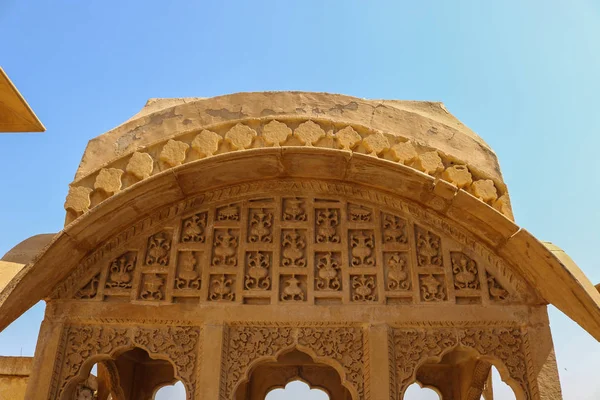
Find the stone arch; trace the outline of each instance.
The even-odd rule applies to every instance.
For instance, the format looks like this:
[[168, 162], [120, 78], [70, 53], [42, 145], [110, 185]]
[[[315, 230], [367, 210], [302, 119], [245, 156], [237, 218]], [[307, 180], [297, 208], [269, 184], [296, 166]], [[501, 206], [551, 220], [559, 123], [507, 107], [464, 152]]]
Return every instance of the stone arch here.
[[[330, 399], [350, 400], [354, 398], [350, 393], [353, 389], [352, 385], [344, 378], [345, 372], [337, 361], [322, 357], [316, 357], [308, 353], [316, 354], [308, 348], [300, 346], [293, 346], [281, 351], [276, 355], [259, 359], [247, 368], [244, 380], [239, 383], [233, 398], [237, 400], [264, 400], [265, 396], [271, 391], [278, 388], [283, 388], [292, 381], [302, 381], [312, 389], [319, 389], [328, 395]], [[258, 386], [253, 382], [259, 381]]]
[[270, 363], [275, 364], [282, 355], [296, 351], [306, 355], [316, 363], [326, 366], [334, 370], [353, 400], [363, 400], [368, 398], [368, 389], [369, 360], [366, 334], [362, 328], [350, 325], [328, 326], [321, 324], [277, 325], [257, 324], [238, 325], [229, 326], [225, 339], [223, 358], [221, 366], [221, 399], [233, 400], [241, 385], [250, 380], [252, 372], [262, 364]]
[[[443, 328], [422, 330], [414, 329], [407, 329], [395, 330], [393, 339], [397, 390], [401, 399], [409, 385], [415, 382], [427, 386], [439, 392], [442, 399], [444, 394], [443, 384], [454, 384], [454, 377], [444, 376], [445, 382], [441, 381], [439, 385], [429, 382], [422, 382], [418, 376], [419, 370], [424, 366], [430, 364], [439, 364], [449, 355], [456, 352], [464, 352], [475, 360], [487, 363], [487, 368], [495, 366], [501, 378], [514, 392], [517, 400], [529, 400], [535, 398], [536, 388], [536, 383], [530, 379], [531, 371], [527, 336], [517, 328], [478, 328], [459, 328], [449, 329]], [[488, 339], [502, 336], [506, 337], [493, 343]], [[400, 346], [409, 346], [404, 353], [400, 350]], [[399, 343], [398, 336], [403, 336]]]
[[[196, 387], [197, 357], [201, 329], [193, 327], [162, 327], [158, 328], [138, 327], [118, 327], [103, 325], [70, 325], [63, 330], [62, 345], [63, 352], [58, 354], [55, 366], [53, 387], [51, 391], [53, 398], [69, 400], [77, 384], [85, 380], [96, 363], [106, 361], [117, 361], [122, 354], [138, 350], [147, 355], [149, 359], [165, 361], [172, 369], [172, 375], [163, 381], [158, 377], [157, 384], [173, 383], [177, 379], [184, 384], [188, 400], [194, 399]], [[106, 371], [110, 373], [116, 371]]]
[[407, 390], [403, 393], [403, 397], [399, 400], [412, 400], [412, 398], [408, 397], [406, 397], [407, 393], [410, 389], [412, 387], [416, 385], [418, 387], [422, 390], [427, 389], [433, 392], [438, 395], [438, 400], [444, 400], [444, 398], [439, 388], [433, 385], [430, 385], [424, 384], [418, 380], [415, 380], [415, 382], [407, 387]]

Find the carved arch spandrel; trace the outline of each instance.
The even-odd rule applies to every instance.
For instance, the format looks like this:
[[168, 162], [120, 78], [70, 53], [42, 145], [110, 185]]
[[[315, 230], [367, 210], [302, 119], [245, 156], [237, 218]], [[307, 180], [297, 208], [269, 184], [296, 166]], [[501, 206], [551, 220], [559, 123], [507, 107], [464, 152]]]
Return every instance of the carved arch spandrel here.
[[[100, 247], [101, 255], [92, 254], [62, 283], [55, 288], [54, 297], [102, 300], [106, 290], [135, 302], [156, 301], [169, 303], [183, 297], [188, 301], [229, 301], [239, 303], [250, 297], [273, 304], [290, 300], [308, 304], [314, 304], [320, 292], [340, 293], [351, 302], [385, 304], [443, 303], [472, 304], [520, 304], [537, 302], [534, 290], [501, 258], [480, 241], [456, 224], [409, 201], [361, 186], [323, 181], [278, 180], [244, 184], [210, 192], [156, 214], [161, 222], [140, 224], [127, 239], [115, 238], [116, 246], [110, 245], [111, 241]], [[131, 292], [124, 292], [120, 286], [106, 287], [113, 269], [123, 268], [121, 256], [135, 254], [136, 264]], [[280, 291], [288, 286], [286, 294]]]
[[134, 327], [118, 326], [73, 324], [65, 327], [62, 334], [60, 347], [53, 370], [51, 390], [49, 399], [63, 399], [78, 382], [84, 379], [94, 364], [99, 361], [113, 359], [120, 354], [137, 347], [145, 350], [153, 358], [169, 361], [173, 366], [175, 377], [185, 385], [188, 400], [195, 399], [201, 345], [201, 328], [194, 326], [147, 327], [143, 326]]
[[239, 385], [248, 380], [254, 367], [265, 362], [275, 362], [281, 354], [296, 349], [309, 355], [314, 361], [334, 368], [340, 375], [343, 385], [348, 389], [355, 400], [370, 400], [369, 384], [370, 380], [370, 369], [367, 331], [360, 326], [315, 324], [286, 325], [282, 324], [266, 324], [244, 325], [232, 324], [225, 329], [221, 374], [220, 400], [231, 400]]
[[401, 398], [409, 385], [415, 381], [417, 372], [420, 366], [428, 362], [440, 362], [445, 355], [458, 348], [468, 350], [480, 359], [488, 362], [497, 368], [505, 382], [514, 390], [518, 400], [539, 400], [539, 395], [535, 378], [533, 377], [532, 364], [527, 332], [523, 328], [507, 326], [488, 326], [484, 327], [467, 325], [463, 327], [455, 326], [435, 326], [431, 324], [426, 327], [401, 327], [391, 329], [389, 343], [390, 359], [390, 370], [392, 386], [392, 399]]

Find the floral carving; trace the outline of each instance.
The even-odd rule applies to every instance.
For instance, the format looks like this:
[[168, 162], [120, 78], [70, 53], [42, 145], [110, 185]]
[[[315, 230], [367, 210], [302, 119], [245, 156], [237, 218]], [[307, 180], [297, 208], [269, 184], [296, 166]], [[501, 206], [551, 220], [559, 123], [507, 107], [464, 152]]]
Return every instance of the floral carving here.
[[525, 356], [525, 352], [523, 346], [523, 337], [521, 331], [517, 328], [495, 328], [487, 329], [473, 328], [459, 331], [458, 336], [460, 344], [464, 346], [473, 348], [482, 355], [491, 355], [500, 359], [507, 368], [511, 377], [521, 384], [526, 393], [528, 392], [527, 370]]
[[167, 266], [170, 260], [171, 238], [171, 234], [167, 232], [160, 232], [148, 238], [148, 245], [147, 247], [145, 263], [150, 266], [155, 265]]
[[353, 385], [358, 394], [358, 399], [364, 399], [364, 382], [365, 370], [369, 367], [364, 358], [364, 352], [363, 345], [364, 341], [362, 329], [357, 327], [341, 327], [337, 328], [321, 327], [300, 327], [298, 333], [298, 344], [308, 348], [319, 357], [336, 360], [343, 368], [345, 373], [345, 379]]
[[439, 357], [448, 349], [456, 346], [458, 342], [455, 331], [451, 329], [393, 329], [393, 347], [398, 393], [401, 398], [408, 385], [410, 384], [416, 372], [416, 367], [424, 360], [431, 357]]
[[207, 224], [207, 212], [203, 212], [194, 215], [188, 218], [184, 219], [182, 223], [181, 238], [181, 242], [191, 242], [204, 243], [206, 238], [205, 237], [205, 232]]
[[273, 356], [294, 344], [294, 338], [292, 334], [292, 328], [288, 327], [246, 326], [233, 326], [228, 329], [228, 338], [224, 352], [224, 359], [222, 363], [222, 376], [224, 377], [220, 397], [221, 400], [227, 400], [231, 399], [238, 385], [244, 376], [246, 369], [252, 362], [262, 357]]
[[285, 302], [288, 301], [306, 301], [306, 291], [305, 276], [287, 275], [282, 275], [281, 278], [282, 287], [281, 291], [280, 300]]
[[228, 328], [223, 353], [223, 362], [221, 368], [222, 383], [220, 394], [220, 400], [229, 400], [233, 397], [239, 385], [248, 375], [248, 369], [260, 360], [271, 360], [287, 350], [297, 346], [300, 351], [306, 350], [315, 356], [317, 360], [325, 360], [337, 363], [344, 372], [344, 378], [355, 390], [357, 394], [357, 400], [364, 400], [366, 396], [365, 384], [365, 377], [368, 373], [369, 367], [368, 358], [365, 353], [365, 337], [362, 329], [358, 327], [345, 326], [341, 327], [299, 326], [277, 326], [261, 325], [249, 326], [233, 325]]
[[208, 157], [212, 155], [218, 151], [219, 145], [223, 140], [221, 136], [211, 131], [207, 130], [204, 130], [200, 132], [200, 134], [196, 135], [191, 144], [191, 147], [197, 152], [200, 157]]
[[316, 209], [316, 223], [317, 227], [316, 234], [316, 243], [340, 243], [340, 237], [338, 233], [338, 226], [340, 222], [339, 211], [338, 209]]
[[353, 301], [358, 302], [368, 302], [377, 300], [376, 285], [376, 279], [374, 275], [356, 275], [352, 276], [351, 285], [351, 296]]
[[161, 300], [165, 299], [165, 288], [166, 274], [143, 274], [142, 276], [140, 296], [139, 297], [144, 300]]
[[233, 267], [237, 266], [238, 231], [233, 230], [229, 230], [215, 230], [214, 236], [213, 253], [212, 262], [213, 266], [229, 266]]
[[152, 358], [156, 356], [164, 357], [171, 361], [175, 368], [175, 374], [185, 385], [188, 400], [195, 398], [197, 363], [201, 332], [200, 327], [186, 326], [121, 328], [97, 325], [72, 325], [65, 328], [63, 332], [64, 352], [60, 354], [58, 366], [55, 372], [56, 382], [51, 391], [51, 398], [57, 399], [61, 398], [66, 386], [73, 383], [85, 362], [96, 356], [114, 357], [117, 351], [137, 346], [146, 350]]
[[443, 265], [441, 249], [441, 241], [440, 237], [432, 233], [417, 226], [415, 226], [415, 230], [417, 253], [417, 260], [418, 266], [423, 267], [433, 266], [442, 267]]
[[466, 254], [453, 252], [451, 254], [452, 268], [454, 279], [454, 286], [456, 290], [473, 289], [480, 289], [478, 269], [476, 262], [465, 255]]
[[283, 199], [283, 213], [282, 217], [284, 221], [307, 221], [307, 215], [305, 209], [305, 201], [302, 199], [292, 198]]
[[218, 209], [216, 217], [217, 221], [240, 221], [240, 211], [239, 206], [235, 205], [228, 205], [230, 206], [223, 207]]
[[271, 243], [273, 240], [272, 232], [273, 216], [273, 210], [257, 209], [251, 209], [249, 216], [249, 234], [248, 239], [250, 243]]
[[316, 123], [310, 120], [301, 124], [296, 128], [294, 132], [294, 136], [303, 144], [307, 146], [311, 146], [316, 144], [319, 139], [323, 138], [326, 134], [324, 130]]
[[133, 271], [135, 267], [136, 259], [136, 252], [128, 252], [118, 257], [110, 263], [105, 286], [108, 288], [130, 289], [132, 287]]
[[362, 230], [354, 231], [350, 230], [349, 233], [349, 242], [351, 250], [351, 264], [355, 267], [371, 267], [375, 266], [374, 247], [375, 247], [374, 234], [372, 231], [368, 231]]
[[324, 291], [329, 290], [336, 291], [341, 290], [342, 285], [341, 284], [340, 274], [341, 264], [341, 255], [338, 253], [327, 252], [325, 253], [316, 253], [315, 272], [315, 285], [316, 289]]
[[490, 299], [494, 301], [501, 302], [506, 301], [509, 297], [509, 293], [503, 286], [499, 284], [495, 277], [490, 274], [486, 271], [488, 286], [489, 293]]
[[404, 244], [408, 243], [407, 225], [407, 221], [397, 216], [385, 213], [382, 214], [383, 239], [385, 243], [395, 243]]
[[76, 292], [74, 297], [77, 299], [91, 299], [96, 297], [98, 289], [100, 278], [100, 274], [98, 273], [83, 287]]
[[420, 286], [421, 300], [428, 302], [442, 301], [446, 299], [445, 281], [443, 275], [428, 274], [419, 276]]
[[198, 270], [197, 252], [188, 251], [179, 253], [177, 274], [175, 280], [175, 289], [193, 289], [197, 290], [200, 289], [201, 283], [201, 276]]
[[353, 204], [348, 204], [348, 220], [352, 222], [370, 222], [372, 218], [372, 210], [368, 208], [361, 206]]
[[233, 275], [220, 274], [222, 275], [215, 275], [211, 276], [209, 291], [209, 301], [234, 301], [235, 299], [234, 285], [235, 279]]
[[305, 267], [307, 263], [305, 251], [306, 245], [306, 230], [299, 230], [293, 229], [291, 230], [282, 230], [282, 258], [281, 265], [285, 267]]
[[386, 284], [388, 290], [409, 290], [411, 287], [411, 283], [409, 273], [407, 266], [408, 258], [406, 253], [398, 252], [394, 252], [392, 253], [384, 253], [385, 264], [387, 269], [386, 276]]
[[270, 274], [271, 260], [271, 253], [259, 251], [247, 253], [247, 269], [244, 284], [245, 289], [252, 290], [266, 290], [270, 288], [271, 282]]

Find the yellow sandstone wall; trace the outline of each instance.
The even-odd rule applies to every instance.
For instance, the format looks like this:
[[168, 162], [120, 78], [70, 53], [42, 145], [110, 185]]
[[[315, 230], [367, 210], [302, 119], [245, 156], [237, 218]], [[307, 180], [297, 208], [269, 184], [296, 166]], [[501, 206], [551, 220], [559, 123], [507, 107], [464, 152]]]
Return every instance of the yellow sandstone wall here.
[[31, 369], [33, 358], [31, 357], [4, 357], [0, 356], [0, 400], [24, 400], [27, 385]]

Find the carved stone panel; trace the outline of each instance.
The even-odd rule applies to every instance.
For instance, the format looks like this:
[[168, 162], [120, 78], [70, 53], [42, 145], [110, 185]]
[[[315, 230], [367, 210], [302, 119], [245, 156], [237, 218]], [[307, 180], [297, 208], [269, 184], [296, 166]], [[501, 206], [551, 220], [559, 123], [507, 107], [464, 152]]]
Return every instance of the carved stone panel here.
[[[231, 192], [224, 192], [210, 197], [200, 206], [194, 206], [181, 215], [158, 225], [144, 236], [136, 237], [122, 250], [100, 260], [85, 273], [78, 272], [79, 281], [69, 277], [74, 286], [60, 292], [82, 301], [145, 301], [202, 303], [215, 301], [241, 304], [272, 304], [294, 302], [305, 304], [433, 304], [447, 302], [459, 304], [478, 304], [513, 303], [526, 288], [493, 254], [484, 252], [478, 243], [459, 235], [456, 226], [444, 232], [445, 225], [435, 225], [424, 220], [418, 209], [398, 206], [389, 199], [390, 205], [382, 205], [347, 196], [309, 196], [303, 186], [304, 197], [293, 197], [294, 187], [284, 187], [286, 194], [248, 196], [242, 199], [231, 199]], [[273, 190], [282, 190], [277, 184]]]
[[194, 399], [196, 391], [196, 381], [201, 332], [201, 328], [193, 326], [141, 326], [135, 327], [114, 325], [85, 325], [75, 324], [66, 326], [62, 334], [60, 349], [54, 366], [52, 384], [49, 400], [68, 400], [64, 396], [69, 390], [73, 391], [77, 384], [83, 381], [94, 363], [99, 359], [114, 358], [121, 352], [137, 347], [146, 350], [151, 358], [163, 358], [168, 360], [174, 365], [175, 375], [185, 386], [188, 400]]
[[312, 324], [300, 325], [239, 325], [235, 324], [228, 327], [224, 338], [223, 357], [221, 369], [221, 385], [220, 400], [230, 400], [241, 383], [248, 379], [250, 369], [263, 362], [274, 361], [280, 354], [295, 348], [308, 354], [317, 362], [324, 362], [329, 365], [336, 365], [338, 370], [343, 372], [343, 379], [349, 383], [349, 388], [356, 400], [365, 400], [369, 398], [366, 388], [368, 384], [369, 362], [367, 351], [366, 335], [362, 328], [351, 326], [332, 326]]

